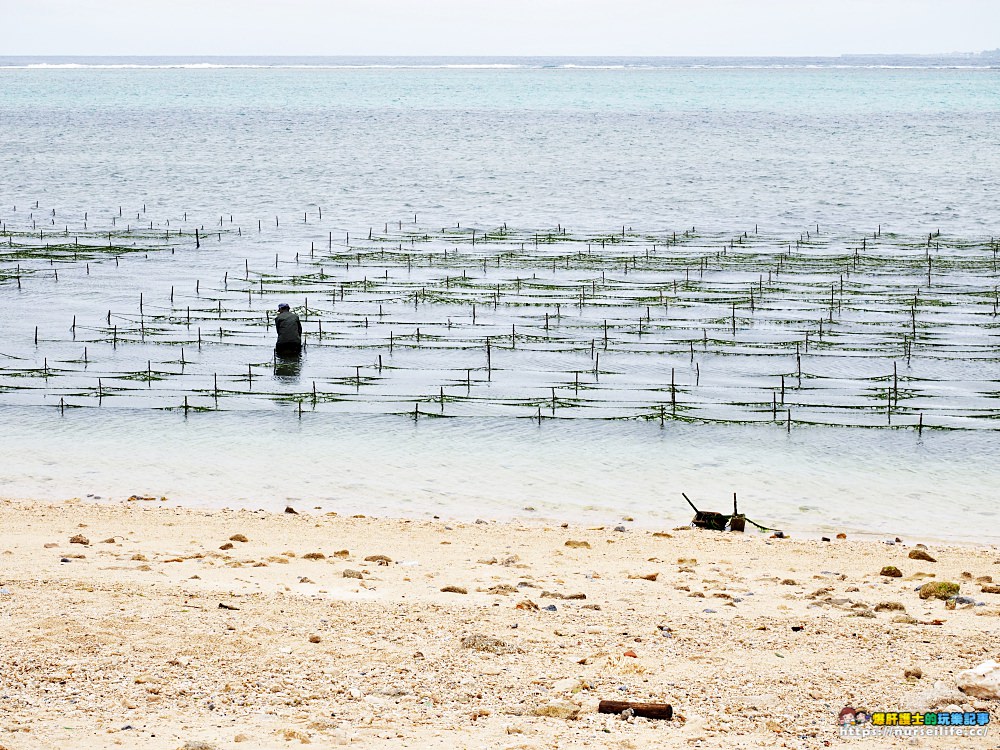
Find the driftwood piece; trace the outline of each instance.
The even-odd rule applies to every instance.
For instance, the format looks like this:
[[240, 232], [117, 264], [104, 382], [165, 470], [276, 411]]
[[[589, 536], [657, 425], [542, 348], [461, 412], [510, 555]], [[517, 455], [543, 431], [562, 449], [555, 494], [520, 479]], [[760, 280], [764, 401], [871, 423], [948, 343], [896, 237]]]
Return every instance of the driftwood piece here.
[[622, 701], [601, 700], [598, 707], [598, 713], [619, 714], [631, 709], [633, 715], [653, 719], [661, 719], [668, 720], [672, 718], [673, 712], [671, 704], [661, 703], [646, 703]]

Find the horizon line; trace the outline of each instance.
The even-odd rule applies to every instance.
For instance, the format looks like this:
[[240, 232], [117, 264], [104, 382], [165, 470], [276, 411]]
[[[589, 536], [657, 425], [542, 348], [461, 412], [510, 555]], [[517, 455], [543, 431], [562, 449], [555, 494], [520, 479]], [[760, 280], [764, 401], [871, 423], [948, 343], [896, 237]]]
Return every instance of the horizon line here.
[[0, 59], [51, 57], [78, 58], [178, 58], [207, 57], [223, 59], [262, 57], [296, 59], [319, 58], [386, 58], [407, 59], [430, 58], [438, 59], [499, 58], [507, 59], [530, 58], [567, 59], [584, 57], [599, 58], [640, 59], [658, 58], [665, 59], [692, 59], [773, 58], [795, 59], [800, 58], [818, 58], [831, 59], [861, 57], [952, 57], [994, 55], [1000, 56], [1000, 48], [986, 50], [938, 52], [858, 52], [831, 54], [740, 54], [728, 55], [710, 54], [698, 55], [688, 54], [680, 55], [658, 54], [598, 54], [586, 53], [553, 55], [533, 53], [511, 54], [442, 54], [438, 55], [424, 54], [296, 54], [262, 53], [225, 54], [209, 53], [171, 53], [165, 54], [147, 53], [139, 55], [129, 54], [102, 54], [42, 53], [0, 55]]

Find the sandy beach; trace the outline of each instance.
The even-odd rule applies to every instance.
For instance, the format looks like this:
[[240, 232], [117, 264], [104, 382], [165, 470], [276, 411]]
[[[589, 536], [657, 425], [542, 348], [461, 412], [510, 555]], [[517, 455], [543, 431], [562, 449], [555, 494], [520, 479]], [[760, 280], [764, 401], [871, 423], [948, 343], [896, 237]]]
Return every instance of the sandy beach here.
[[[620, 527], [589, 528], [530, 522], [465, 524], [316, 514], [182, 509], [153, 498], [116, 504], [0, 502], [0, 631], [3, 635], [1, 748], [284, 748], [301, 746], [497, 748], [610, 747], [823, 747], [843, 745], [835, 720], [845, 704], [876, 712], [954, 707], [998, 715], [996, 703], [955, 693], [956, 674], [998, 655], [1000, 593], [983, 593], [1000, 574], [997, 549], [932, 545], [925, 551], [936, 562], [909, 558], [919, 541], [798, 540], [682, 529], [640, 530], [624, 519]], [[599, 699], [670, 702], [676, 715], [668, 722], [596, 713]], [[972, 605], [920, 598], [916, 589], [928, 581], [956, 581]], [[890, 745], [955, 746], [957, 739], [888, 740]], [[886, 565], [899, 567], [901, 578], [879, 575]]]

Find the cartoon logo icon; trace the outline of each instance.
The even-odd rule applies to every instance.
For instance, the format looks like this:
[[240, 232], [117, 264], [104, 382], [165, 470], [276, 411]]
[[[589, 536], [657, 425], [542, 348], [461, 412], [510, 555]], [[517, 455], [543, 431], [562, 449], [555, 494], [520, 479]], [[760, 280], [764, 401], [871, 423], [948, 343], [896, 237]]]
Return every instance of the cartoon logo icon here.
[[855, 724], [856, 711], [850, 706], [845, 706], [839, 713], [838, 723], [843, 726]]
[[858, 708], [860, 709], [856, 709], [854, 723], [857, 725], [862, 725], [871, 722], [871, 715], [864, 709]]

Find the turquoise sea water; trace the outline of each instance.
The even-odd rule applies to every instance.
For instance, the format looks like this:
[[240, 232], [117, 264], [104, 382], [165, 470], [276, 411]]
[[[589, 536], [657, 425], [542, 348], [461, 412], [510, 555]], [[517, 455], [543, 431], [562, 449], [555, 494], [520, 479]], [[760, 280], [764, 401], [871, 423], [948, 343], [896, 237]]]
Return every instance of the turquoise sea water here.
[[[413, 315], [406, 295], [320, 303], [339, 284], [357, 284], [385, 268], [372, 258], [350, 270], [348, 235], [402, 233], [417, 214], [421, 229], [514, 227], [525, 236], [568, 228], [578, 239], [628, 229], [665, 238], [695, 227], [704, 250], [759, 227], [763, 253], [777, 252], [819, 225], [825, 246], [807, 251], [849, 255], [861, 237], [883, 231], [905, 245], [937, 232], [980, 253], [982, 264], [942, 272], [941, 299], [979, 295], [930, 323], [908, 375], [935, 381], [926, 396], [991, 417], [996, 396], [996, 340], [988, 293], [999, 282], [988, 258], [1000, 225], [997, 211], [1000, 72], [987, 61], [919, 58], [808, 60], [519, 59], [49, 60], [0, 58], [0, 221], [24, 243], [41, 229], [37, 244], [74, 239], [94, 245], [103, 231], [150, 249], [148, 256], [61, 259], [4, 256], [2, 269], [24, 267], [23, 285], [11, 273], [0, 280], [0, 378], [5, 386], [44, 366], [29, 389], [0, 390], [0, 493], [22, 496], [165, 494], [184, 502], [278, 507], [287, 500], [328, 509], [504, 517], [531, 506], [552, 517], [614, 519], [625, 512], [651, 524], [686, 519], [681, 490], [722, 510], [737, 490], [751, 516], [792, 528], [982, 539], [1000, 478], [991, 458], [999, 446], [996, 430], [956, 433], [734, 425], [505, 420], [487, 416], [418, 424], [354, 400], [342, 408], [298, 416], [293, 401], [277, 408], [244, 398], [240, 410], [187, 415], [144, 408], [142, 399], [98, 399], [80, 394], [98, 374], [153, 368], [205, 378], [221, 370], [231, 385], [248, 364], [275, 394], [307, 389], [310, 379], [348, 387], [356, 365], [370, 368], [384, 348], [367, 321], [382, 304], [399, 327], [418, 326], [456, 347], [480, 334], [454, 305], [432, 303]], [[815, 328], [778, 307], [770, 325], [792, 335], [769, 358], [735, 357], [721, 347], [696, 363], [667, 313], [641, 346], [662, 342], [663, 355], [606, 354], [611, 382], [624, 393], [663, 389], [674, 367], [689, 389], [698, 363], [717, 392], [773, 388], [777, 374], [793, 372], [795, 336]], [[255, 326], [283, 293], [298, 307], [313, 293], [334, 348], [315, 347], [296, 385], [271, 370], [268, 332]], [[552, 369], [589, 370], [584, 346], [553, 359], [541, 344], [506, 364], [527, 413], [550, 391]], [[433, 396], [455, 368], [482, 368], [480, 360], [433, 349], [406, 355], [408, 379], [388, 382], [379, 398]], [[806, 362], [830, 379], [885, 378], [901, 352], [871, 338], [862, 357]], [[484, 337], [524, 325], [542, 340], [541, 323], [510, 299], [476, 320]], [[191, 306], [207, 334], [215, 302], [227, 328], [226, 345], [197, 350], [181, 311]], [[306, 293], [286, 283], [314, 249], [330, 251], [329, 279]], [[887, 331], [906, 327], [905, 305], [869, 309], [854, 322]], [[911, 270], [881, 280], [890, 292], [918, 294], [922, 279]], [[464, 236], [430, 243], [436, 251], [477, 252]], [[722, 268], [708, 273], [717, 289], [752, 279]], [[221, 232], [197, 254], [188, 247], [194, 227]], [[640, 280], [652, 290], [680, 277], [648, 268]], [[580, 324], [598, 328], [618, 303], [610, 298]], [[726, 325], [726, 303], [689, 329]], [[169, 252], [157, 238], [170, 228], [185, 232]], [[390, 278], [402, 284], [413, 269], [397, 258]], [[287, 464], [273, 459], [276, 442], [298, 455]], [[104, 324], [123, 330], [123, 343], [112, 349]], [[56, 373], [80, 379], [61, 392]], [[590, 279], [585, 275], [559, 274], [562, 285]], [[269, 287], [255, 298], [254, 286], [267, 272]], [[748, 324], [770, 344], [768, 325]], [[360, 349], [335, 345], [349, 334]], [[79, 408], [60, 415], [60, 398]], [[800, 291], [820, 279], [800, 276]], [[860, 380], [844, 393], [865, 393]], [[440, 281], [428, 267], [419, 278]]]
[[380, 67], [377, 58], [364, 67], [147, 68], [0, 67], [4, 203], [45, 198], [67, 212], [145, 202], [163, 209], [267, 215], [323, 205], [346, 226], [361, 226], [413, 212], [470, 223], [607, 228], [624, 223], [650, 228], [696, 225], [729, 230], [755, 223], [799, 229], [814, 223], [859, 231], [880, 224], [917, 232], [943, 224], [954, 230], [993, 230], [991, 197], [996, 191], [1000, 69], [979, 68], [903, 67], [780, 65], [775, 67], [689, 66], [571, 67], [573, 60], [496, 69], [481, 61], [452, 61], [457, 67]]

